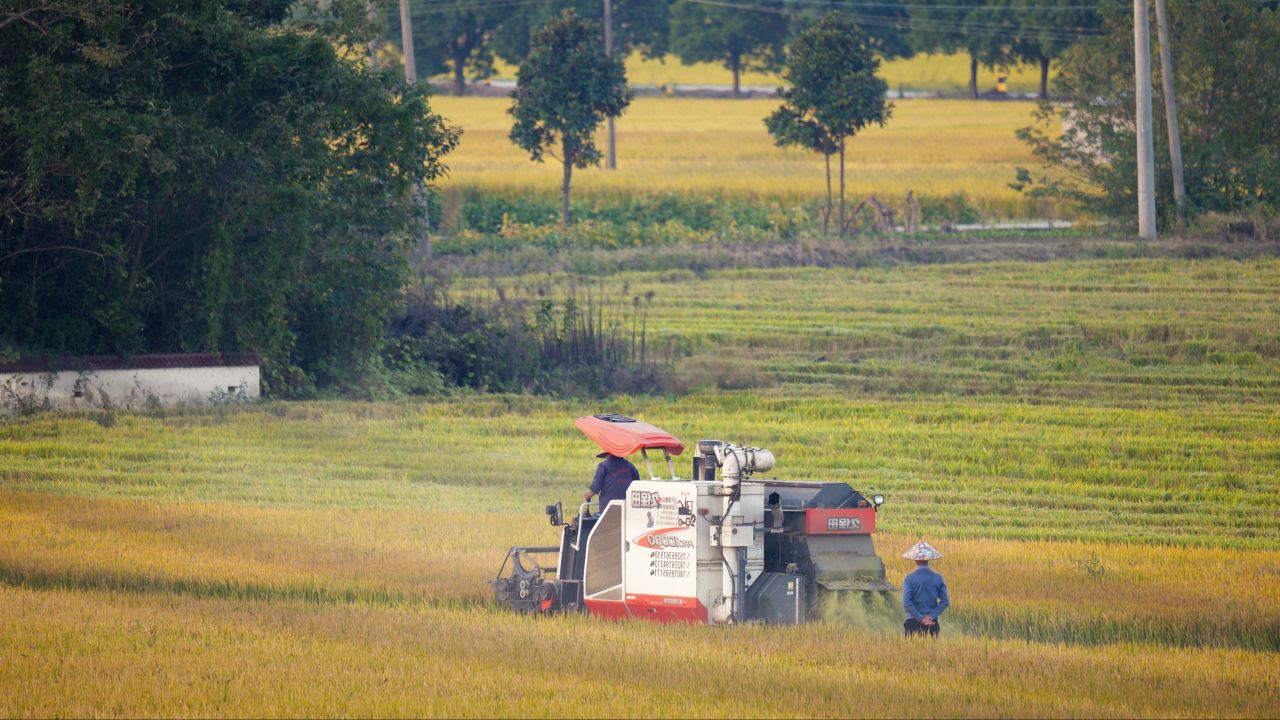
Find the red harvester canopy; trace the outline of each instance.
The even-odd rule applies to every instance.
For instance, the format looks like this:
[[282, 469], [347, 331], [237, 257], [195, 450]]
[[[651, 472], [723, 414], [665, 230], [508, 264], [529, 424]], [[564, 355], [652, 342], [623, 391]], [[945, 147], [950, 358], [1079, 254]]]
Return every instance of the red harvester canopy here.
[[579, 417], [574, 424], [604, 451], [620, 457], [626, 457], [642, 449], [652, 449], [664, 448], [673, 455], [680, 455], [685, 447], [677, 438], [653, 425], [616, 414]]

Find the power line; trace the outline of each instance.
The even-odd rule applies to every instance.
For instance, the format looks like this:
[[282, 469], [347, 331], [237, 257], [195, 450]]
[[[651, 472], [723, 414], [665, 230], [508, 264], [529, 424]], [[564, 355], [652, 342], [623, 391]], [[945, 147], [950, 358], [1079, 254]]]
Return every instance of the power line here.
[[929, 9], [1013, 12], [1070, 11], [1086, 11], [1098, 9], [1096, 5], [1051, 6], [993, 7], [985, 5], [945, 5], [910, 3], [886, 3], [862, 2], [843, 0], [784, 0], [788, 3], [809, 4], [824, 6], [897, 8], [910, 9]]

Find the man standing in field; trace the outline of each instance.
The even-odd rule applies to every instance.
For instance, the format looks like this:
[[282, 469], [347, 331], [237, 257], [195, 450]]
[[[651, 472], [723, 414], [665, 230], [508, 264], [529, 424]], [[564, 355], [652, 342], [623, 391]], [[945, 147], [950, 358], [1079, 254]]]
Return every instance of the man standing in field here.
[[906, 636], [925, 635], [936, 638], [940, 632], [938, 617], [949, 607], [949, 598], [944, 578], [929, 567], [929, 561], [941, 558], [941, 553], [922, 540], [906, 552], [902, 557], [916, 561], [917, 569], [904, 579], [902, 594], [904, 609], [907, 617], [904, 626]]
[[603, 452], [596, 456], [604, 460], [597, 466], [593, 480], [588, 490], [584, 494], [584, 499], [589, 502], [595, 494], [600, 496], [599, 504], [601, 512], [613, 500], [625, 500], [626, 491], [632, 481], [639, 479], [638, 471], [634, 465], [624, 458]]

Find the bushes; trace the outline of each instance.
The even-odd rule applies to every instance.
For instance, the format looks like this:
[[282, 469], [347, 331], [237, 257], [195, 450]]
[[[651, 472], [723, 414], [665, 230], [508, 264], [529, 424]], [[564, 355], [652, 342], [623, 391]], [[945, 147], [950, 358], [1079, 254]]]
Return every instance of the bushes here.
[[[593, 222], [600, 224], [650, 226], [677, 223], [695, 232], [706, 233], [731, 227], [754, 228], [790, 237], [808, 224], [808, 208], [802, 204], [778, 199], [768, 200], [707, 194], [680, 194], [662, 192], [613, 195], [606, 193], [581, 198], [573, 208], [574, 223]], [[469, 232], [491, 234], [502, 232], [504, 228], [524, 225], [543, 226], [558, 222], [558, 201], [553, 194], [531, 192], [509, 193], [465, 187], [448, 190], [444, 205], [453, 210], [446, 214], [443, 231], [450, 235]]]
[[[574, 222], [567, 227], [558, 226], [557, 198], [547, 193], [504, 193], [474, 188], [449, 189], [440, 203], [445, 209], [442, 231], [434, 246], [435, 252], [452, 255], [472, 255], [489, 251], [499, 252], [532, 247], [552, 251], [661, 247], [734, 242], [792, 241], [815, 234], [820, 224], [821, 202], [694, 194], [654, 193], [617, 196], [605, 193], [581, 199], [575, 207]], [[982, 213], [963, 192], [945, 196], [920, 198], [922, 220], [929, 225], [981, 222]], [[901, 205], [901, 198], [887, 200], [887, 206]], [[899, 206], [895, 216], [903, 216]]]
[[672, 348], [655, 348], [647, 335], [647, 308], [651, 297], [635, 297], [629, 315], [609, 317], [590, 291], [584, 305], [573, 288], [560, 302], [545, 296], [534, 300], [510, 299], [501, 291], [492, 299], [453, 297], [446, 286], [437, 281], [415, 289], [392, 318], [383, 361], [396, 387], [403, 392], [425, 394], [438, 390], [442, 383], [483, 391], [524, 391], [578, 395], [654, 392], [672, 363]]

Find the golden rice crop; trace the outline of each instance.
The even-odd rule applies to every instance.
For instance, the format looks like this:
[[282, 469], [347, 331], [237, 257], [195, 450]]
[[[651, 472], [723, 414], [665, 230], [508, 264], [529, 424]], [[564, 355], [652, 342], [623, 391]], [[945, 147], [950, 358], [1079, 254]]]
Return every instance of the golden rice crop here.
[[578, 617], [531, 620], [482, 608], [388, 607], [227, 600], [96, 591], [77, 593], [0, 588], [0, 649], [7, 661], [0, 672], [5, 715], [242, 716], [259, 715], [604, 716], [624, 717], [899, 716], [910, 713], [957, 716], [1126, 716], [1267, 717], [1278, 710], [1274, 655], [1230, 649], [1174, 649], [1125, 643], [1098, 647], [1013, 642], [950, 635], [941, 642], [922, 642], [826, 624], [785, 630], [746, 626], [733, 629], [601, 622]]
[[[494, 575], [507, 548], [519, 544], [555, 544], [557, 536], [534, 506], [517, 513], [480, 513], [464, 510], [335, 510], [258, 508], [199, 503], [129, 501], [0, 492], [0, 509], [8, 520], [0, 537], [0, 578], [11, 585], [51, 589], [93, 589], [261, 600], [301, 600], [389, 605], [472, 603], [489, 598], [486, 581]], [[1234, 646], [1280, 651], [1280, 607], [1264, 599], [1280, 594], [1280, 577], [1272, 571], [1280, 560], [1277, 552], [1049, 542], [1042, 543], [951, 539], [940, 543], [948, 559], [944, 566], [958, 602], [947, 622], [974, 634], [1079, 642], [1140, 640], [1172, 645]], [[912, 567], [893, 552], [914, 542], [910, 535], [883, 533], [876, 539], [896, 581]]]
[[[825, 192], [822, 157], [792, 148], [777, 148], [763, 126], [763, 119], [779, 105], [779, 100], [729, 100], [638, 97], [618, 122], [618, 170], [594, 168], [574, 173], [576, 193], [626, 195], [645, 192], [706, 193], [736, 196], [796, 199], [816, 199]], [[884, 128], [869, 128], [849, 142], [847, 180], [851, 199], [875, 194], [898, 203], [910, 189], [918, 195], [941, 197], [962, 194], [992, 217], [1021, 216], [1043, 210], [1008, 187], [1018, 167], [1034, 164], [1029, 150], [1013, 136], [1016, 129], [1032, 123], [1033, 102], [979, 102], [952, 100], [896, 100], [892, 118]], [[534, 163], [507, 138], [511, 125], [507, 98], [441, 96], [432, 99], [433, 109], [464, 130], [460, 144], [447, 160], [451, 172], [442, 185], [445, 189], [470, 187], [499, 192], [558, 192], [561, 176], [554, 161]]]
[[[1275, 641], [1279, 609], [1258, 599], [1276, 591], [1276, 553], [1188, 550], [1081, 544], [948, 541], [943, 562], [955, 604], [942, 642], [903, 642], [891, 627], [859, 628], [837, 623], [786, 629], [744, 626], [733, 630], [609, 623], [576, 617], [529, 621], [476, 602], [511, 538], [539, 542], [552, 531], [530, 514], [396, 511], [289, 510], [4, 494], [0, 600], [0, 651], [9, 660], [0, 672], [3, 714], [208, 715], [280, 714], [741, 716], [746, 715], [897, 716], [909, 711], [953, 715], [1130, 715], [1265, 716], [1276, 711], [1275, 647], [1250, 650], [1251, 638], [1225, 626], [1224, 615]], [[891, 551], [911, 538], [886, 534], [878, 538], [895, 578], [908, 568]], [[1127, 628], [1132, 640], [1086, 633]], [[1039, 629], [1049, 642], [998, 639], [1024, 637]], [[757, 678], [761, 692], [741, 689], [743, 677]], [[1096, 563], [1092, 577], [1079, 563]], [[1054, 634], [1075, 624], [1075, 635]]]

